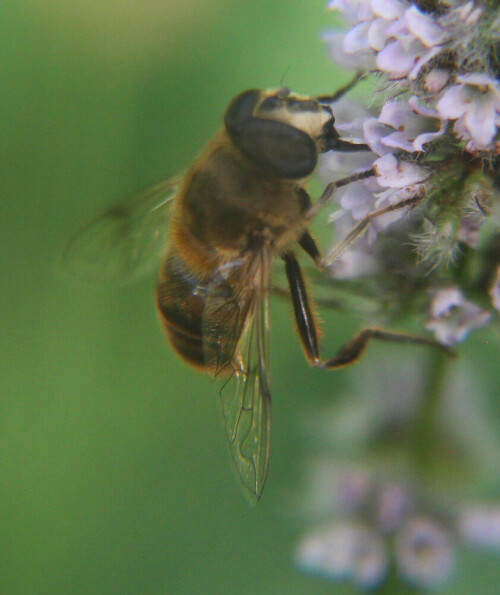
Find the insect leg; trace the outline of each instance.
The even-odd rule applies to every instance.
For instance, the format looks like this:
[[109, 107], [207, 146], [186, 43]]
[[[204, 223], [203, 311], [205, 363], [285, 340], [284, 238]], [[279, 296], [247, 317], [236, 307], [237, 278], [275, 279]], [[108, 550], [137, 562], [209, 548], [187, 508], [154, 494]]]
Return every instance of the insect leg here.
[[311, 257], [318, 268], [322, 268], [322, 260], [320, 252], [315, 241], [307, 229], [299, 239], [298, 242], [305, 252]]
[[356, 362], [363, 354], [369, 342], [373, 339], [401, 343], [406, 343], [419, 345], [423, 345], [440, 349], [449, 355], [454, 356], [453, 350], [446, 346], [434, 340], [423, 337], [388, 331], [382, 329], [369, 327], [364, 329], [359, 333], [349, 342], [343, 346], [337, 351], [336, 355], [329, 359], [320, 363], [319, 367], [323, 369], [331, 369], [343, 367]]
[[339, 100], [354, 87], [359, 81], [363, 75], [363, 72], [357, 72], [354, 76], [347, 84], [340, 88], [331, 95], [323, 95], [315, 98], [321, 103], [333, 103]]
[[[402, 208], [414, 206], [420, 202], [424, 198], [424, 194], [419, 194], [388, 206], [368, 214], [361, 220], [354, 227], [344, 239], [331, 250], [323, 260], [323, 266], [329, 266], [337, 259], [343, 255], [350, 245], [366, 232], [371, 222], [378, 217]], [[320, 202], [318, 201], [315, 206]]]
[[310, 306], [304, 281], [298, 261], [293, 254], [288, 253], [283, 256], [285, 264], [287, 277], [290, 289], [293, 305], [295, 317], [301, 341], [307, 358], [311, 364], [316, 366], [320, 365], [318, 338], [316, 323]]
[[320, 356], [316, 321], [310, 306], [306, 288], [298, 262], [293, 254], [288, 253], [283, 256], [293, 304], [295, 317], [301, 341], [307, 358], [311, 365], [324, 369], [331, 369], [343, 367], [356, 362], [363, 354], [369, 343], [372, 339], [398, 343], [421, 345], [440, 349], [450, 356], [454, 356], [453, 350], [435, 340], [424, 337], [389, 331], [373, 327], [369, 327], [362, 330], [349, 342], [340, 348], [335, 355], [324, 361]]
[[349, 184], [375, 175], [375, 170], [373, 169], [363, 171], [327, 184], [322, 194], [315, 204], [310, 208], [306, 214], [306, 219], [311, 220], [326, 203], [332, 198], [335, 191], [341, 187]]
[[328, 149], [343, 152], [350, 152], [371, 151], [371, 148], [367, 144], [357, 143], [352, 143], [348, 141], [340, 139], [337, 139], [333, 145]]

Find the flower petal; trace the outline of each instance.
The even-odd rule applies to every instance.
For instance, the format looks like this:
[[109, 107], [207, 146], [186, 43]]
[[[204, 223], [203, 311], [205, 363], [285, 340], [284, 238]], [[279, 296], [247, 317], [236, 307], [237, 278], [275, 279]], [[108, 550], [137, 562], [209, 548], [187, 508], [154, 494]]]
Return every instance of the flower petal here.
[[409, 74], [409, 79], [414, 80], [416, 79], [422, 67], [441, 51], [441, 46], [436, 46], [423, 53], [417, 61], [415, 65], [412, 69]]
[[422, 12], [414, 5], [406, 11], [405, 18], [409, 31], [423, 43], [426, 47], [430, 48], [440, 44], [446, 39], [447, 35], [446, 31], [441, 28], [430, 16]]
[[370, 44], [368, 38], [368, 31], [370, 26], [370, 22], [366, 21], [356, 25], [346, 33], [343, 43], [343, 50], [347, 53], [353, 53], [362, 50], [366, 50], [370, 49]]
[[500, 550], [500, 506], [495, 506], [491, 505], [482, 507], [478, 506], [467, 508], [462, 511], [459, 517], [459, 528], [462, 538], [470, 544], [477, 546], [484, 547], [498, 551]]
[[408, 119], [415, 119], [415, 114], [406, 101], [389, 101], [384, 104], [379, 117], [379, 122], [386, 124], [397, 130], [403, 130], [407, 127]]
[[426, 168], [409, 163], [403, 162], [399, 162], [394, 155], [390, 154], [375, 160], [373, 166], [376, 172], [377, 182], [383, 187], [396, 188], [400, 188], [421, 182], [428, 177], [428, 171]]
[[457, 81], [468, 85], [489, 87], [496, 84], [496, 81], [490, 77], [485, 73], [469, 73], [457, 76]]
[[492, 101], [488, 101], [488, 98], [483, 96], [475, 101], [471, 104], [465, 115], [465, 125], [471, 137], [475, 142], [478, 149], [485, 149], [490, 145], [496, 133], [495, 114], [494, 106]]
[[418, 588], [436, 588], [444, 585], [452, 578], [456, 565], [455, 553], [451, 537], [445, 529], [436, 522], [423, 517], [414, 517], [407, 524], [403, 531], [396, 536], [396, 555], [398, 568], [403, 577]]
[[371, 0], [371, 6], [373, 11], [376, 15], [384, 18], [385, 19], [395, 19], [403, 16], [405, 9], [403, 3], [398, 0]]
[[379, 69], [383, 71], [391, 74], [396, 77], [401, 78], [407, 75], [413, 67], [417, 58], [417, 54], [412, 51], [408, 51], [400, 40], [396, 40], [388, 45], [379, 52], [376, 59], [376, 63]]
[[468, 98], [463, 85], [454, 85], [448, 89], [437, 103], [436, 108], [441, 117], [449, 119], [456, 119], [460, 117], [465, 113], [469, 106], [470, 102], [469, 98]]
[[375, 118], [367, 118], [363, 124], [363, 132], [365, 141], [373, 152], [380, 156], [392, 153], [390, 149], [381, 142], [382, 138], [387, 135], [390, 130], [386, 125], [382, 124]]
[[456, 288], [448, 288], [436, 292], [431, 307], [431, 318], [427, 321], [426, 326], [428, 329], [434, 331], [436, 339], [446, 345], [453, 345], [463, 341], [469, 334], [471, 330], [479, 328], [485, 325], [491, 318], [491, 314], [487, 311], [473, 303], [466, 300], [461, 292]]
[[390, 36], [388, 31], [388, 27], [390, 22], [382, 18], [377, 18], [371, 22], [368, 32], [368, 38], [370, 46], [374, 49], [378, 51], [384, 47], [387, 40]]
[[413, 144], [408, 140], [408, 136], [405, 132], [397, 131], [384, 137], [381, 141], [385, 146], [394, 148], [398, 148], [408, 152], [413, 152], [414, 150]]
[[444, 69], [434, 68], [426, 75], [425, 80], [425, 86], [427, 90], [431, 93], [435, 94], [440, 92], [446, 85], [448, 81], [450, 76], [448, 71]]
[[461, 305], [466, 301], [462, 293], [458, 288], [451, 287], [437, 291], [433, 298], [431, 305], [430, 313], [432, 317], [441, 317], [455, 307]]
[[429, 143], [436, 139], [444, 134], [446, 127], [447, 121], [443, 121], [440, 129], [436, 132], [431, 132], [423, 133], [417, 136], [414, 140], [412, 144], [415, 151], [424, 151], [424, 145]]
[[350, 212], [351, 216], [356, 220], [360, 220], [373, 210], [375, 199], [374, 195], [367, 189], [365, 185], [360, 182], [351, 185], [342, 195], [340, 199], [340, 203], [343, 209]]
[[437, 110], [426, 105], [419, 103], [419, 99], [416, 95], [409, 98], [408, 103], [412, 110], [416, 113], [420, 115], [425, 116], [429, 118], [435, 118], [437, 119], [441, 117]]
[[328, 44], [329, 54], [332, 61], [345, 69], [359, 71], [371, 71], [375, 66], [375, 56], [372, 50], [365, 50], [352, 53], [346, 53], [343, 48], [345, 33], [340, 31], [328, 31], [323, 36], [323, 40]]

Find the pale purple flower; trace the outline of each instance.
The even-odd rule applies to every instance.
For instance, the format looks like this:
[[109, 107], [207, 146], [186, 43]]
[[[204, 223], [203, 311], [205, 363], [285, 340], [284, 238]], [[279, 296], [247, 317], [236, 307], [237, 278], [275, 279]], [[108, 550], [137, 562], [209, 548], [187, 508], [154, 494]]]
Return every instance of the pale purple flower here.
[[352, 544], [356, 542], [356, 535], [351, 526], [334, 526], [334, 527], [321, 530], [307, 535], [299, 545], [296, 557], [298, 565], [305, 570], [323, 575], [327, 578], [335, 580], [348, 579], [352, 573], [353, 561], [352, 552], [354, 548]]
[[[430, 172], [426, 168], [410, 163], [399, 161], [391, 153], [374, 160], [375, 154], [368, 158], [365, 153], [364, 159], [372, 159], [371, 163], [367, 162], [362, 169], [374, 168], [375, 176], [345, 186], [337, 192], [335, 198], [339, 203], [344, 213], [349, 215], [353, 221], [359, 221], [371, 212], [397, 203], [410, 198], [424, 195], [426, 187], [425, 182]], [[335, 274], [343, 278], [352, 278], [356, 269], [361, 274], [376, 271], [376, 264], [371, 256], [364, 257], [362, 248], [355, 257], [347, 257], [332, 269]], [[368, 243], [372, 243], [375, 239], [378, 232], [404, 217], [410, 207], [393, 210], [373, 220], [367, 233]], [[328, 182], [339, 177], [336, 167], [342, 158], [334, 156], [325, 159], [320, 172]], [[343, 237], [345, 229], [352, 225], [346, 226], [341, 214], [337, 210], [330, 218], [331, 222], [335, 220], [339, 237]]]
[[368, 33], [370, 26], [370, 21], [364, 21], [359, 23], [349, 30], [346, 34], [343, 41], [343, 49], [348, 55], [359, 51], [370, 49], [370, 43], [368, 37]]
[[467, 543], [474, 546], [500, 551], [500, 506], [494, 504], [481, 506], [477, 505], [465, 507], [459, 512], [458, 519], [458, 527], [461, 538]]
[[377, 181], [382, 187], [395, 188], [399, 189], [415, 185], [425, 181], [429, 176], [429, 172], [426, 168], [407, 162], [399, 161], [391, 153], [375, 160], [373, 166], [376, 172], [376, 177]]
[[[376, 74], [377, 91], [371, 95], [370, 109], [354, 112], [349, 106], [332, 105], [340, 138], [368, 145], [371, 151], [344, 154], [333, 151], [322, 158], [321, 173], [327, 182], [372, 169], [375, 175], [339, 188], [333, 196], [340, 208], [331, 215], [339, 242], [323, 259], [334, 277], [347, 279], [375, 272], [368, 284], [345, 284], [367, 288], [368, 299], [353, 297], [353, 307], [390, 328], [390, 307], [397, 302], [397, 313], [419, 307], [426, 295], [432, 296], [426, 326], [441, 344], [452, 346], [464, 340], [471, 331], [489, 323], [492, 313], [467, 299], [458, 286], [445, 288], [452, 275], [438, 267], [446, 260], [451, 263], [464, 244], [477, 249], [480, 228], [490, 215], [495, 218], [494, 202], [497, 197], [500, 112], [500, 82], [497, 78], [500, 58], [494, 53], [500, 42], [500, 17], [493, 1], [441, 0], [435, 5], [411, 0], [330, 0], [329, 7], [344, 13], [350, 29], [344, 33], [334, 32], [326, 34], [333, 59], [350, 68]], [[335, 473], [335, 477], [315, 479], [310, 489], [317, 519], [324, 514], [329, 521], [303, 539], [296, 556], [301, 567], [335, 581], [348, 580], [363, 588], [376, 588], [386, 578], [389, 567], [417, 589], [430, 590], [447, 585], [458, 569], [458, 543], [500, 549], [500, 506], [457, 508], [419, 492], [416, 485], [386, 478], [391, 445], [399, 452], [422, 448], [423, 441], [414, 439], [414, 422], [432, 416], [427, 433], [451, 444], [451, 450], [465, 447], [476, 472], [487, 458], [489, 470], [496, 466], [492, 448], [479, 452], [471, 438], [486, 442], [483, 427], [473, 423], [475, 409], [467, 409], [465, 423], [456, 400], [471, 394], [462, 381], [472, 375], [455, 370], [443, 386], [443, 399], [433, 411], [427, 410], [428, 380], [413, 358], [411, 368], [385, 375], [377, 365], [367, 369], [354, 399], [337, 405], [331, 417], [322, 413], [321, 436], [334, 449], [343, 448], [354, 461], [360, 452], [377, 452], [374, 472]], [[466, 277], [468, 294], [480, 300], [486, 275], [494, 276], [489, 293], [494, 307], [500, 311], [500, 267], [484, 260]], [[459, 262], [467, 272], [493, 245], [494, 232], [481, 235], [480, 253], [464, 250]], [[423, 280], [411, 266], [408, 245], [412, 236], [420, 250], [421, 260], [434, 266]], [[397, 220], [400, 227], [374, 243], [378, 233]], [[380, 217], [379, 212], [411, 198], [411, 206], [396, 208]], [[416, 217], [401, 219], [422, 198]], [[433, 456], [432, 439], [425, 455]], [[466, 401], [474, 408], [478, 399]], [[388, 450], [376, 449], [382, 443]], [[481, 391], [475, 384], [472, 393]]]
[[[343, 138], [356, 142], [368, 141], [371, 147], [382, 154], [382, 158], [370, 152], [346, 153], [332, 151], [323, 157], [320, 170], [322, 178], [328, 182], [350, 172], [367, 170], [373, 167], [376, 172], [375, 176], [346, 186], [336, 193], [335, 197], [344, 211], [349, 213], [356, 222], [374, 210], [423, 193], [425, 181], [430, 172], [425, 168], [411, 163], [401, 162], [391, 153], [392, 147], [376, 146], [375, 132], [371, 133], [370, 126], [372, 122], [383, 129], [386, 137], [390, 127], [377, 123], [367, 111], [352, 101], [344, 99], [335, 104], [336, 128]], [[405, 209], [393, 211], [375, 220], [372, 225], [369, 236], [373, 242], [377, 232], [403, 216]], [[338, 213], [334, 213], [334, 219], [338, 219]]]
[[404, 13], [405, 8], [405, 4], [399, 0], [371, 0], [370, 4], [375, 15], [381, 17], [385, 19], [390, 20], [402, 17]]
[[401, 149], [408, 152], [423, 151], [425, 145], [443, 134], [446, 127], [446, 121], [442, 121], [436, 111], [419, 105], [416, 97], [412, 97], [408, 102], [387, 102], [383, 107], [378, 122], [391, 126], [395, 131], [381, 139], [382, 144], [395, 149]]
[[341, 194], [339, 202], [342, 208], [350, 213], [351, 217], [355, 220], [360, 220], [373, 210], [376, 199], [374, 195], [374, 190], [381, 190], [372, 179], [367, 184], [363, 181], [349, 185]]
[[[393, 78], [414, 81], [424, 65], [446, 48], [452, 48], [460, 41], [470, 43], [470, 39], [481, 34], [477, 26], [483, 11], [472, 2], [455, 2], [442, 16], [431, 15], [422, 11], [414, 4], [410, 5], [399, 0], [332, 0], [329, 5], [330, 9], [341, 11], [352, 24], [351, 28], [342, 39], [342, 52], [346, 55], [363, 55], [363, 60], [367, 66], [371, 52], [376, 59], [376, 67]], [[500, 90], [497, 82], [483, 73], [459, 73], [456, 78], [457, 84], [445, 90], [450, 74], [441, 68], [426, 74], [426, 87], [432, 93], [444, 92], [438, 104], [438, 111], [443, 120], [451, 119], [456, 120], [454, 130], [456, 136], [472, 142], [467, 148], [471, 151], [488, 148], [496, 132]], [[351, 62], [351, 67], [360, 67], [360, 61]], [[345, 57], [340, 61], [346, 63]]]
[[373, 152], [380, 156], [390, 154], [394, 151], [383, 143], [383, 139], [391, 133], [391, 129], [388, 125], [382, 124], [376, 117], [366, 118], [363, 124], [363, 132], [365, 141]]
[[345, 517], [355, 514], [362, 508], [372, 492], [372, 477], [365, 469], [351, 468], [342, 469], [336, 480], [335, 491], [335, 501], [337, 510], [339, 514]]
[[399, 572], [411, 583], [418, 588], [436, 588], [448, 583], [455, 573], [456, 563], [456, 553], [449, 531], [430, 518], [421, 516], [411, 518], [396, 537], [396, 554]]
[[303, 537], [297, 549], [296, 560], [299, 568], [333, 581], [351, 581], [361, 588], [377, 588], [387, 575], [388, 569], [393, 564], [400, 578], [418, 589], [433, 590], [446, 586], [456, 575], [458, 564], [458, 542], [476, 548], [500, 551], [500, 507], [497, 503], [485, 504], [472, 504], [456, 507], [447, 506], [445, 513], [433, 504], [429, 494], [422, 494], [409, 482], [380, 478], [380, 470], [371, 471], [362, 468], [346, 469], [342, 472], [330, 467], [332, 483], [323, 485], [331, 494], [330, 507], [323, 511], [330, 519], [327, 523]]
[[384, 47], [377, 55], [376, 63], [378, 68], [382, 71], [387, 73], [393, 78], [399, 79], [407, 77], [412, 81], [416, 78], [421, 68], [439, 52], [439, 48], [427, 48], [417, 39], [410, 36], [404, 40], [400, 39], [393, 41]]
[[334, 1], [328, 6], [332, 9], [341, 11], [354, 23], [343, 39], [342, 51], [346, 54], [371, 51], [376, 54], [376, 66], [396, 79], [408, 76], [412, 79], [416, 77], [422, 66], [439, 51], [439, 45], [445, 41], [448, 33], [429, 16], [421, 11], [415, 6], [410, 6], [398, 0], [371, 0], [371, 2], [348, 2], [344, 0]]
[[472, 73], [459, 76], [456, 79], [458, 83], [447, 89], [437, 103], [436, 107], [441, 117], [456, 120], [454, 131], [459, 138], [472, 141], [477, 149], [486, 149], [490, 148], [496, 134], [500, 116], [500, 87], [498, 82], [484, 73]]
[[297, 562], [302, 569], [318, 574], [335, 581], [349, 580], [364, 588], [375, 588], [385, 579], [390, 564], [395, 562], [396, 568], [402, 579], [416, 586], [425, 588], [444, 584], [451, 579], [455, 568], [454, 526], [440, 522], [435, 513], [422, 512], [422, 508], [426, 508], [415, 490], [407, 483], [377, 478], [377, 474], [366, 470], [357, 469], [336, 476], [336, 496], [343, 504], [331, 512], [338, 520], [308, 534], [300, 542], [297, 552]]
[[298, 565], [307, 571], [319, 574], [331, 580], [351, 580], [363, 588], [373, 588], [382, 582], [388, 570], [388, 556], [384, 541], [372, 528], [354, 523], [343, 523], [321, 529], [306, 536], [299, 545], [296, 557]]
[[390, 101], [385, 103], [378, 118], [369, 118], [364, 121], [363, 128], [366, 143], [370, 146], [371, 150], [381, 156], [386, 155], [396, 150], [402, 150], [410, 153], [424, 151], [424, 146], [444, 134], [447, 121], [441, 119], [437, 111], [419, 103], [417, 97], [413, 96], [407, 101]]
[[[412, 197], [422, 195], [425, 191], [425, 184], [418, 181], [425, 175], [418, 166], [395, 161], [380, 161], [385, 158], [381, 158], [373, 162], [378, 176], [348, 185], [337, 197], [343, 210], [351, 216], [354, 221], [359, 221], [369, 213]], [[372, 221], [368, 234], [369, 244], [375, 240], [377, 233], [402, 218], [406, 214], [409, 207], [394, 210], [378, 217]], [[393, 158], [392, 154], [386, 157]]]
[[328, 31], [323, 35], [323, 39], [328, 45], [330, 56], [333, 62], [346, 69], [354, 71], [359, 71], [364, 72], [372, 70], [375, 66], [375, 56], [371, 50], [365, 51], [360, 51], [353, 53], [349, 53], [344, 50], [344, 41], [346, 33], [342, 31], [337, 31]]
[[331, 10], [337, 10], [343, 13], [347, 20], [354, 22], [366, 20], [373, 17], [373, 12], [370, 5], [370, 0], [330, 0], [327, 7]]
[[426, 327], [430, 330], [434, 331], [435, 336], [438, 341], [446, 345], [453, 345], [462, 341], [467, 337], [471, 330], [479, 328], [487, 324], [491, 317], [491, 314], [482, 308], [471, 302], [466, 300], [461, 291], [457, 288], [453, 288], [443, 289], [436, 292], [431, 303], [430, 316], [427, 322]]
[[[500, 124], [500, 82], [485, 70], [499, 67], [493, 50], [500, 42], [500, 18], [491, 4], [464, 0], [442, 0], [442, 11], [424, 11], [416, 3], [405, 0], [331, 0], [329, 7], [343, 13], [351, 26], [341, 40], [343, 54], [368, 58], [375, 61], [375, 70], [382, 74], [380, 89], [389, 97], [378, 111], [359, 115], [339, 131], [342, 137], [367, 144], [371, 150], [360, 155], [327, 155], [321, 169], [327, 181], [372, 168], [376, 175], [341, 189], [334, 195], [342, 209], [334, 214], [336, 230], [350, 219], [352, 226], [371, 213], [410, 198], [426, 198], [427, 216], [413, 235], [423, 261], [432, 264], [434, 272], [443, 261], [452, 261], [459, 251], [459, 242], [477, 249], [480, 228], [490, 212], [482, 212], [483, 218], [471, 213], [473, 197], [467, 191], [473, 175], [491, 177], [491, 169], [499, 166], [496, 160], [499, 151], [498, 128]], [[381, 269], [381, 265], [368, 256], [378, 232], [394, 222], [403, 220], [408, 208], [394, 210], [371, 221], [356, 254], [348, 256], [351, 245], [342, 242], [328, 253], [325, 262], [329, 263], [338, 257], [340, 261], [331, 268], [334, 275], [348, 276], [358, 271]], [[453, 344], [463, 340], [471, 329], [484, 325], [490, 318], [489, 313], [465, 300], [452, 305], [439, 316], [431, 316], [427, 325], [444, 343]], [[463, 173], [463, 187], [454, 187], [452, 178]], [[470, 162], [479, 150], [483, 162]], [[484, 65], [485, 72], [473, 72], [479, 63]], [[465, 141], [464, 145], [456, 144], [456, 138]], [[500, 292], [491, 288], [492, 297]], [[446, 187], [454, 190], [445, 195]], [[347, 237], [348, 231], [338, 237]]]
[[414, 507], [413, 496], [408, 486], [398, 482], [394, 481], [381, 485], [375, 512], [377, 523], [381, 530], [385, 533], [392, 533], [402, 526], [405, 519]]
[[447, 32], [439, 25], [433, 17], [420, 11], [414, 4], [406, 11], [404, 16], [408, 30], [412, 34], [421, 41], [423, 45], [429, 48], [442, 44], [448, 36]]
[[[340, 204], [345, 213], [349, 213], [354, 221], [358, 221], [374, 210], [423, 193], [425, 180], [429, 174], [427, 169], [413, 164], [399, 161], [391, 152], [392, 148], [383, 146], [379, 149], [383, 156], [378, 158], [376, 154], [368, 152], [346, 153], [332, 151], [323, 157], [320, 172], [323, 179], [328, 182], [354, 171], [363, 171], [374, 167], [376, 175], [361, 181], [347, 185], [336, 193], [335, 198]], [[373, 119], [367, 111], [362, 109], [354, 102], [343, 99], [335, 104], [336, 128], [343, 138], [356, 142], [368, 141], [373, 144], [374, 134], [367, 133]], [[405, 209], [394, 211], [376, 219], [371, 226], [368, 236], [372, 242], [375, 238], [377, 232], [403, 217]], [[354, 268], [373, 271], [373, 261], [362, 263], [363, 258], [358, 260], [359, 267], [349, 265], [356, 265], [355, 259], [350, 258], [337, 266], [335, 270], [342, 275], [352, 276]], [[376, 126], [383, 126], [385, 136], [390, 129], [384, 125], [379, 125], [375, 119]], [[341, 270], [343, 265], [351, 272], [342, 274]], [[340, 213], [336, 212], [331, 220], [338, 220]]]

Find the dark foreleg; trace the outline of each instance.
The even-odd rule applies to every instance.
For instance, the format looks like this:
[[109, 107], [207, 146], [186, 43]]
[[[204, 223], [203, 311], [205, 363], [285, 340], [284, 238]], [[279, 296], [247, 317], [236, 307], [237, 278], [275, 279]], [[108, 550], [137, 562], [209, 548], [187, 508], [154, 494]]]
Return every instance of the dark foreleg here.
[[289, 253], [283, 256], [293, 304], [295, 318], [301, 342], [307, 358], [311, 365], [324, 369], [331, 369], [343, 367], [355, 362], [362, 356], [370, 341], [374, 340], [421, 345], [440, 349], [450, 355], [454, 355], [453, 351], [448, 347], [429, 338], [394, 332], [372, 327], [365, 328], [350, 341], [340, 348], [334, 356], [326, 360], [321, 359], [319, 350], [318, 327], [310, 303], [301, 270], [297, 260], [293, 254]]

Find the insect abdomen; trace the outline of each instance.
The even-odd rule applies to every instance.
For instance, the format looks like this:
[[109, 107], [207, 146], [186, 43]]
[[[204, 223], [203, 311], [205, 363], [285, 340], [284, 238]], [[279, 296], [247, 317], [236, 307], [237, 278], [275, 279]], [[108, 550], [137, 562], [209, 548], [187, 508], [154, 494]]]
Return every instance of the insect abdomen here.
[[205, 303], [203, 292], [198, 289], [202, 286], [203, 279], [187, 269], [181, 258], [175, 251], [171, 250], [164, 261], [156, 289], [157, 304], [163, 326], [172, 345], [181, 357], [194, 366], [206, 370], [202, 331], [203, 311]]

